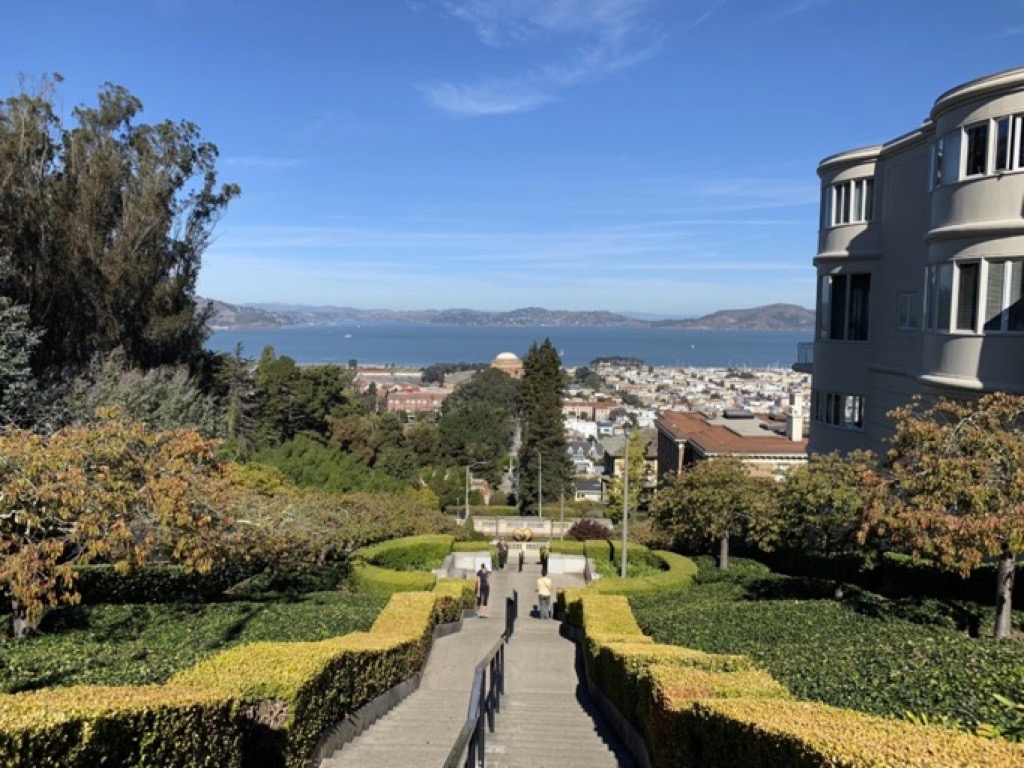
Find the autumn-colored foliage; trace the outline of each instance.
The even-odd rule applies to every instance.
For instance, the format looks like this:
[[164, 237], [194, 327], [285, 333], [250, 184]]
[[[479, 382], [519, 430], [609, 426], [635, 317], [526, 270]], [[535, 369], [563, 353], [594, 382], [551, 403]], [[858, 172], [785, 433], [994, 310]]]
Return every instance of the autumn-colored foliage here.
[[889, 414], [896, 424], [881, 485], [866, 509], [861, 537], [881, 537], [896, 548], [966, 576], [989, 557], [999, 560], [996, 636], [1008, 637], [1015, 555], [1024, 548], [1024, 397], [993, 392], [973, 401], [940, 400], [927, 408], [918, 400]]
[[193, 430], [151, 431], [139, 422], [110, 418], [96, 426], [66, 428], [48, 437], [21, 430], [10, 430], [0, 435], [0, 586], [10, 593], [15, 608], [16, 634], [23, 634], [40, 614], [44, 606], [76, 601], [73, 565], [97, 561], [108, 562], [125, 571], [155, 556], [180, 563], [195, 573], [208, 573], [230, 544], [233, 504], [237, 500], [214, 455], [214, 445]]

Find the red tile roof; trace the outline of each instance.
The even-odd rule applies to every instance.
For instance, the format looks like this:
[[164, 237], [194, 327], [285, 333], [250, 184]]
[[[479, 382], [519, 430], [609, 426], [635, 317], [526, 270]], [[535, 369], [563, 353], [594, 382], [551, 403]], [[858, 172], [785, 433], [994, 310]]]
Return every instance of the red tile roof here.
[[659, 414], [657, 422], [658, 427], [677, 442], [688, 440], [699, 448], [705, 454], [727, 455], [734, 454], [775, 454], [796, 455], [806, 453], [807, 440], [793, 441], [785, 437], [774, 436], [767, 432], [762, 436], [742, 436], [719, 424], [709, 424], [706, 417], [699, 413], [687, 412], [664, 412]]

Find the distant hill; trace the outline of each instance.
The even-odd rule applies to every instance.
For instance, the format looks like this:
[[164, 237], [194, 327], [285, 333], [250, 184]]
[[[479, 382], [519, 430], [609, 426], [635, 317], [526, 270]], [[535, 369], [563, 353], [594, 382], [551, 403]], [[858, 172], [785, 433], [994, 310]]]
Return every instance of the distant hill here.
[[795, 305], [779, 304], [743, 310], [726, 310], [695, 319], [649, 321], [601, 310], [587, 311], [551, 310], [533, 307], [497, 312], [466, 309], [403, 311], [325, 306], [312, 306], [271, 303], [236, 305], [212, 299], [198, 299], [200, 307], [209, 302], [213, 311], [208, 324], [211, 329], [255, 329], [310, 325], [336, 325], [358, 323], [416, 323], [467, 326], [621, 326], [723, 330], [805, 330], [813, 328], [814, 312]]
[[697, 330], [814, 330], [815, 311], [791, 304], [773, 304], [747, 309], [723, 310], [694, 319], [656, 321], [650, 324], [655, 327]]

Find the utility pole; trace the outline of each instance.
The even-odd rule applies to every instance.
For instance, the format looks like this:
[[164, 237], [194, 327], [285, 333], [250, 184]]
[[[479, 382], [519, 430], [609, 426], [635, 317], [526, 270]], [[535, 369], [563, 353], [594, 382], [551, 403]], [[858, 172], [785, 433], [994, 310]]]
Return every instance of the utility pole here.
[[621, 574], [621, 578], [625, 579], [627, 572], [627, 546], [628, 524], [628, 504], [629, 482], [629, 430], [624, 428], [623, 433], [625, 438], [624, 443], [623, 488], [623, 508], [622, 531]]
[[560, 540], [564, 540], [564, 488], [560, 495]]

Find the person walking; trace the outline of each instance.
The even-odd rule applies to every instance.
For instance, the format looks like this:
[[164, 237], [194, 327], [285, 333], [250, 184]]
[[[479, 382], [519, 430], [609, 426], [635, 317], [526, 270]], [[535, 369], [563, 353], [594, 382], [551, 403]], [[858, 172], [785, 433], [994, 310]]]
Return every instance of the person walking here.
[[545, 573], [537, 580], [535, 589], [538, 600], [538, 612], [541, 619], [551, 619], [551, 595], [552, 583], [550, 578]]
[[476, 594], [477, 614], [478, 618], [487, 618], [486, 611], [488, 602], [490, 587], [489, 580], [491, 573], [488, 569], [486, 563], [481, 563], [480, 569], [476, 572]]
[[507, 562], [508, 553], [509, 549], [504, 537], [505, 536], [501, 536], [497, 544], [498, 562], [498, 567], [503, 570]]

